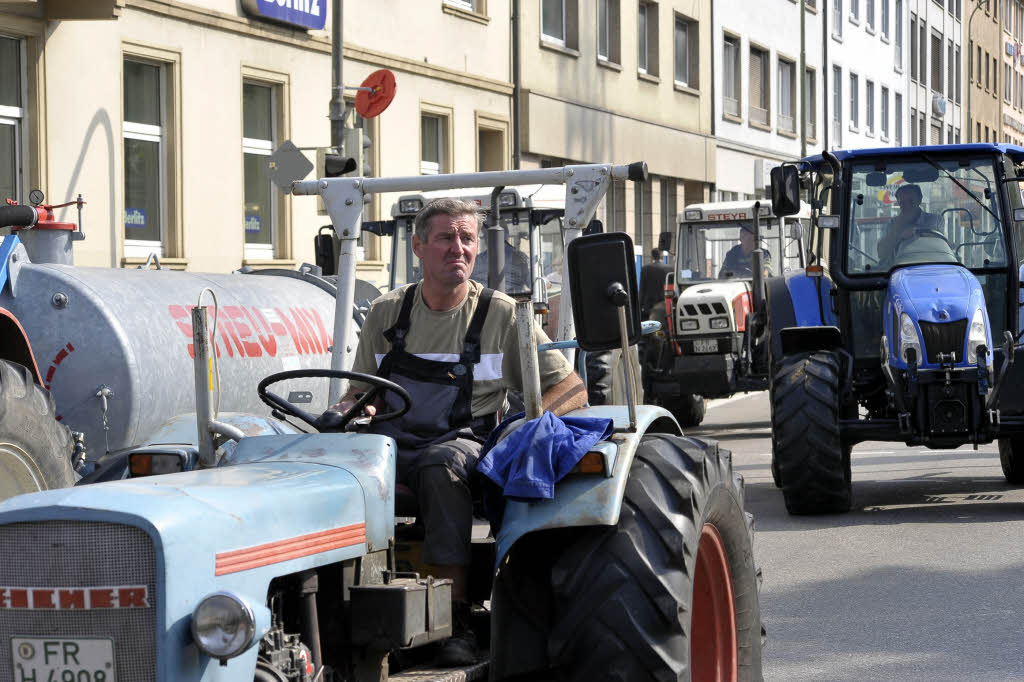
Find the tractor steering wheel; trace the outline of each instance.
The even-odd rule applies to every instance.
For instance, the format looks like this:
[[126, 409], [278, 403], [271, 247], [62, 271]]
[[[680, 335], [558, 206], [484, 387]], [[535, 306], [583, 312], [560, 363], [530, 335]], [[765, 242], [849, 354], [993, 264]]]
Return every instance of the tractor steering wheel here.
[[914, 229], [914, 237], [937, 237], [943, 240], [949, 247], [952, 252], [953, 248], [952, 245], [947, 236], [942, 232], [938, 230], [927, 228], [923, 229]]
[[[403, 387], [389, 380], [373, 375], [347, 371], [324, 369], [306, 369], [280, 372], [266, 377], [258, 384], [257, 393], [260, 399], [269, 406], [285, 414], [299, 419], [322, 432], [342, 432], [353, 419], [360, 416], [363, 408], [377, 398], [382, 391], [391, 391], [399, 397], [403, 404], [401, 408], [390, 412], [376, 414], [366, 420], [365, 425], [398, 418], [408, 412], [412, 403], [410, 395]], [[266, 389], [271, 385], [285, 380], [298, 378], [327, 378], [350, 379], [369, 384], [373, 387], [365, 393], [344, 414], [328, 411], [318, 416], [305, 411]]]

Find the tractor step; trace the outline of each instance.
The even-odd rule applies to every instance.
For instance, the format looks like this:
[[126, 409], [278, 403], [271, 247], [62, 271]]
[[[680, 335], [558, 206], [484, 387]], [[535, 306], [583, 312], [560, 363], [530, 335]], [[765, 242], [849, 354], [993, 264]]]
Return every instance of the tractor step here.
[[481, 661], [470, 666], [441, 668], [429, 666], [416, 666], [394, 674], [388, 677], [389, 682], [471, 682], [475, 680], [487, 680], [488, 662], [486, 654], [482, 654]]

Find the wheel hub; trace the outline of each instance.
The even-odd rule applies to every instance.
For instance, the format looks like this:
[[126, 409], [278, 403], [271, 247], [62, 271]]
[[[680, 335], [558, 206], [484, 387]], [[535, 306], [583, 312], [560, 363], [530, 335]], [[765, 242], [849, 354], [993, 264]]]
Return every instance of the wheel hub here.
[[707, 523], [702, 528], [698, 547], [693, 588], [693, 601], [690, 633], [692, 674], [690, 679], [717, 682], [732, 682], [738, 679], [737, 638], [733, 588], [727, 553], [719, 531], [714, 525]]

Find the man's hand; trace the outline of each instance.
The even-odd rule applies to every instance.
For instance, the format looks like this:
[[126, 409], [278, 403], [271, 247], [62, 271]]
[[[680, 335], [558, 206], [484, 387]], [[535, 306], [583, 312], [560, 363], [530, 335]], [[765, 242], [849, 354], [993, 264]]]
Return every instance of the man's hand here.
[[[355, 394], [350, 394], [345, 396], [338, 402], [328, 408], [327, 411], [331, 411], [343, 414], [353, 408], [358, 400], [359, 396]], [[373, 404], [369, 404], [363, 407], [364, 414], [368, 416], [374, 416], [377, 410]]]

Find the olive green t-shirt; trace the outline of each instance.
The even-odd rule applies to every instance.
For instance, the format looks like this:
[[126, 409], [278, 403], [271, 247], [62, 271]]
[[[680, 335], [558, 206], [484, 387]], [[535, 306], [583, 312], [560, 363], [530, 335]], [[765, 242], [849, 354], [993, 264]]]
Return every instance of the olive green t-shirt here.
[[[473, 368], [472, 413], [474, 417], [491, 414], [504, 406], [506, 389], [522, 390], [518, 336], [516, 326], [515, 302], [505, 294], [494, 292], [481, 334], [481, 359]], [[464, 339], [478, 303], [482, 285], [470, 279], [467, 298], [453, 309], [441, 312], [429, 309], [418, 292], [410, 313], [410, 328], [406, 338], [406, 351], [424, 359], [456, 363], [461, 353]], [[384, 356], [392, 348], [382, 333], [396, 323], [407, 287], [401, 287], [380, 297], [373, 302], [362, 327], [352, 369], [356, 372], [375, 374]], [[539, 367], [542, 391], [565, 379], [573, 370], [560, 351], [539, 352]], [[549, 342], [549, 338], [538, 328], [536, 335], [538, 345]]]

